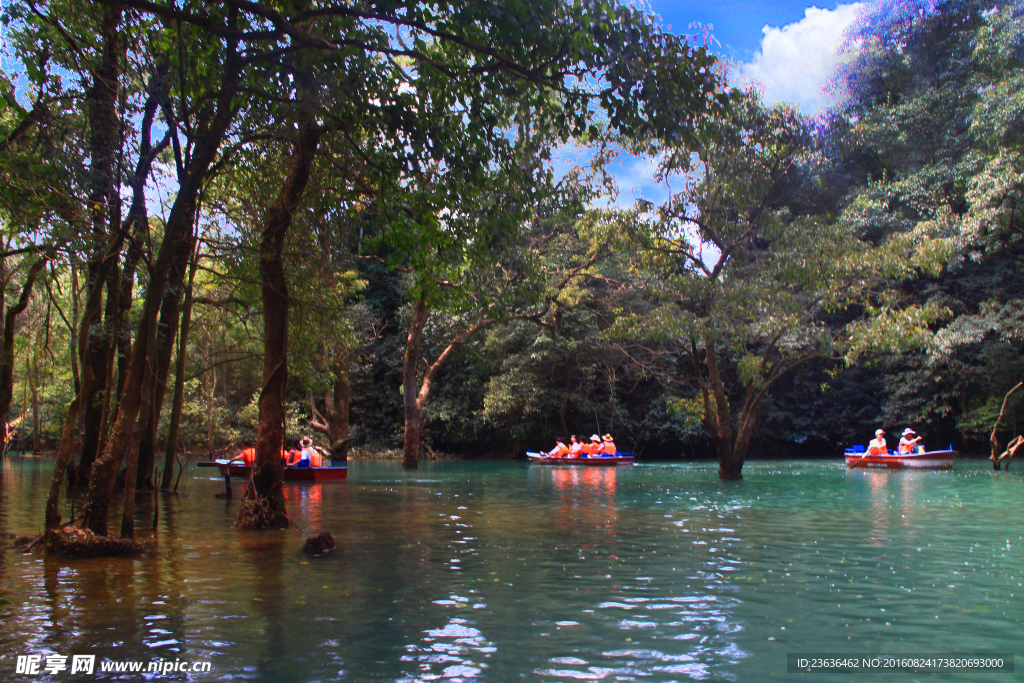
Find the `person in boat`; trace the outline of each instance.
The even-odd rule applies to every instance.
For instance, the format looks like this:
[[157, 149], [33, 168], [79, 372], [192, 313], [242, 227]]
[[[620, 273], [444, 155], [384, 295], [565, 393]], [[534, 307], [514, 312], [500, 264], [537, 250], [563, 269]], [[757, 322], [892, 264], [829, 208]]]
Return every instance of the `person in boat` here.
[[887, 454], [887, 445], [884, 436], [884, 430], [878, 429], [875, 433], [875, 438], [869, 442], [868, 451], [868, 455], [883, 455]]
[[251, 440], [246, 440], [242, 443], [243, 448], [240, 454], [230, 460], [230, 463], [236, 463], [251, 467], [255, 463], [256, 453]]
[[593, 434], [589, 444], [585, 446], [586, 457], [601, 457], [602, 442], [600, 437], [597, 434]]
[[569, 457], [571, 453], [570, 449], [565, 444], [565, 439], [559, 436], [556, 440], [556, 447], [546, 454], [549, 456], [559, 458]]
[[603, 457], [615, 457], [617, 453], [617, 450], [613, 440], [610, 434], [605, 434], [602, 438], [601, 448], [600, 452]]
[[923, 438], [916, 435], [915, 431], [908, 427], [903, 432], [898, 447], [899, 454], [906, 454], [925, 451], [919, 443]]
[[586, 457], [586, 453], [585, 446], [582, 442], [578, 440], [576, 435], [571, 435], [570, 457], [577, 458]]
[[301, 449], [299, 461], [295, 465], [299, 467], [318, 467], [322, 466], [322, 457], [318, 450], [313, 445], [312, 439], [308, 437], [304, 437], [300, 442]]
[[282, 452], [282, 456], [285, 466], [290, 466], [296, 464], [301, 458], [301, 450], [300, 439], [294, 438], [292, 441], [292, 448]]

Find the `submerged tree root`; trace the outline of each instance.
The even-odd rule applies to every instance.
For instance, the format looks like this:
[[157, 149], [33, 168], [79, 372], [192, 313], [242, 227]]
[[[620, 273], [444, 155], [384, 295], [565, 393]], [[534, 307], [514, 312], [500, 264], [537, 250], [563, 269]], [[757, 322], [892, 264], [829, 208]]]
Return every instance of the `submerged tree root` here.
[[246, 495], [241, 502], [237, 518], [236, 525], [239, 529], [250, 530], [263, 529], [280, 526], [287, 526], [290, 520], [283, 512], [274, 509], [270, 502], [264, 498], [252, 497]]
[[68, 526], [49, 534], [46, 540], [46, 550], [69, 558], [97, 557], [136, 556], [150, 549], [146, 545], [133, 539], [123, 538], [113, 534], [105, 536], [100, 536], [87, 529], [80, 529]]

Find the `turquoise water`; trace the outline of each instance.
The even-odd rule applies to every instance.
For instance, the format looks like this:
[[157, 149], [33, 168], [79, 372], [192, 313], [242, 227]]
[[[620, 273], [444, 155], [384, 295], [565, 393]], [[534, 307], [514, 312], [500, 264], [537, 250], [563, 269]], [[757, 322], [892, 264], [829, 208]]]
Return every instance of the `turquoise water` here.
[[[1019, 471], [993, 472], [986, 462], [961, 462], [950, 472], [849, 471], [841, 462], [748, 462], [741, 482], [721, 483], [712, 464], [644, 464], [615, 468], [552, 467], [503, 462], [431, 463], [406, 474], [396, 464], [353, 462], [347, 482], [315, 486], [288, 483], [289, 515], [310, 535], [323, 529], [335, 535], [339, 550], [328, 558], [309, 558], [300, 553], [303, 531], [239, 532], [232, 527], [238, 502], [214, 498], [224, 484], [203, 470], [186, 484], [186, 495], [160, 498], [153, 553], [140, 559], [60, 561], [40, 555], [0, 551], [0, 680], [87, 680], [67, 673], [15, 676], [17, 655], [94, 654], [100, 660], [208, 663], [210, 673], [149, 675], [150, 680], [313, 681], [842, 681], [850, 674], [787, 673], [787, 654], [967, 654], [1024, 652], [1024, 480]], [[38, 460], [13, 458], [1, 465], [0, 533], [34, 533], [40, 528], [49, 465]], [[887, 673], [862, 676], [859, 680], [1024, 681], [1023, 659], [1014, 673]], [[138, 526], [150, 534], [155, 503], [140, 501]], [[96, 674], [98, 680], [141, 680], [140, 674]]]

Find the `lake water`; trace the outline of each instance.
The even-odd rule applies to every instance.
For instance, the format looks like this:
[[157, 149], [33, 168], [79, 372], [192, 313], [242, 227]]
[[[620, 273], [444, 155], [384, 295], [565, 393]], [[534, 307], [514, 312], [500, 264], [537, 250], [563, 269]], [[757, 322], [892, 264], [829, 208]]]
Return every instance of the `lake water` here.
[[[615, 468], [549, 467], [507, 462], [429, 463], [407, 474], [394, 463], [352, 462], [348, 482], [319, 485], [286, 484], [289, 514], [310, 535], [325, 529], [335, 536], [339, 549], [329, 558], [309, 558], [299, 551], [304, 535], [297, 529], [244, 533], [232, 528], [238, 502], [215, 498], [224, 483], [202, 469], [185, 484], [186, 495], [161, 497], [153, 536], [153, 501], [140, 503], [139, 525], [156, 549], [140, 559], [64, 560], [0, 550], [0, 680], [144, 680], [140, 674], [71, 675], [69, 670], [17, 676], [18, 655], [66, 655], [92, 654], [102, 661], [208, 665], [209, 673], [148, 674], [147, 680], [316, 681], [847, 681], [849, 673], [787, 673], [787, 655], [900, 654], [961, 655], [1024, 653], [1024, 478], [1019, 471], [993, 472], [986, 461], [961, 462], [949, 472], [851, 471], [838, 462], [749, 462], [741, 482], [720, 483], [713, 464], [644, 464]], [[38, 532], [51, 465], [38, 459], [13, 457], [1, 463], [0, 532], [26, 534]], [[858, 677], [865, 681], [1024, 681], [1024, 658], [1013, 673], [879, 673]]]

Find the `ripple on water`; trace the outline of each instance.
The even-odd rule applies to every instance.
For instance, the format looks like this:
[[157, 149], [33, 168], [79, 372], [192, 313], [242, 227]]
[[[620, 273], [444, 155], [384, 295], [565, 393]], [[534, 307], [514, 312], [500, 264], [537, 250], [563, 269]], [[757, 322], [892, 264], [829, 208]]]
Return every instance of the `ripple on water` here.
[[[423, 463], [422, 474], [410, 477], [390, 463], [353, 463], [348, 483], [327, 487], [287, 486], [289, 514], [305, 528], [330, 530], [340, 552], [319, 562], [301, 555], [298, 529], [242, 535], [233, 526], [237, 503], [214, 499], [221, 481], [197, 478], [188, 483], [191, 495], [161, 500], [156, 553], [138, 560], [56, 562], [33, 555], [0, 555], [0, 650], [17, 653], [89, 651], [113, 659], [168, 657], [208, 659], [220, 678], [275, 683], [316, 680], [379, 681], [606, 680], [759, 680], [784, 675], [787, 652], [872, 651], [982, 652], [1024, 638], [1021, 571], [1024, 523], [1016, 514], [1023, 477], [1017, 472], [992, 474], [968, 463], [950, 473], [850, 472], [839, 463], [747, 463], [744, 481], [721, 485], [712, 465], [639, 465], [633, 468], [533, 468], [515, 463]], [[48, 474], [29, 462], [20, 477], [6, 477], [0, 504], [0, 532], [23, 533], [38, 526]], [[152, 501], [140, 501], [139, 530], [152, 521]]]

